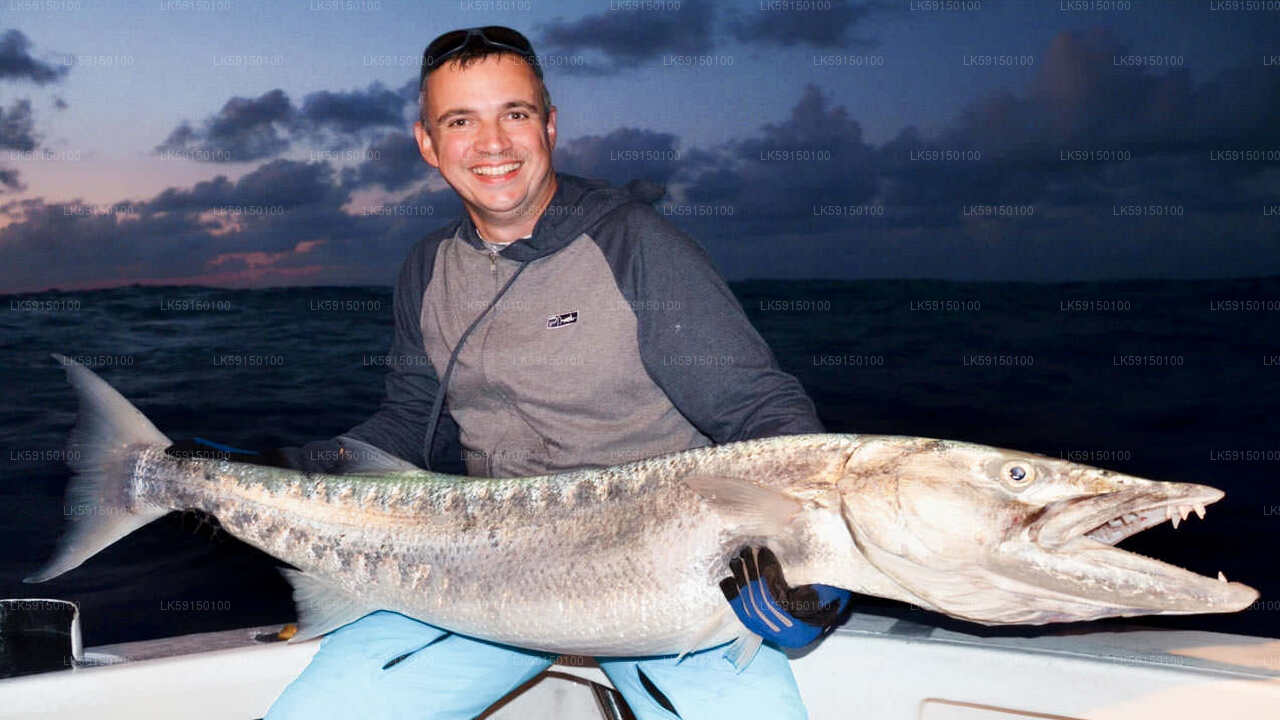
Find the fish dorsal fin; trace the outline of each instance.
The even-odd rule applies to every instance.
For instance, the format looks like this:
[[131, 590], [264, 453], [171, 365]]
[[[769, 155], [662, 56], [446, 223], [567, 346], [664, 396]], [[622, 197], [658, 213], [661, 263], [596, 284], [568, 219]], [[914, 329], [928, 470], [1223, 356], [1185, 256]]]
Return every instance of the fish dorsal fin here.
[[347, 436], [336, 437], [343, 458], [333, 470], [334, 474], [375, 474], [410, 471], [419, 471], [423, 469], [366, 442]]
[[800, 500], [781, 491], [760, 486], [744, 479], [724, 476], [692, 474], [683, 478], [684, 482], [716, 509], [734, 517], [739, 522], [744, 533], [750, 535], [773, 536], [780, 534], [804, 507]]
[[293, 588], [293, 597], [298, 614], [298, 631], [289, 642], [298, 642], [320, 636], [382, 608], [357, 599], [331, 583], [293, 569], [280, 568], [281, 573]]

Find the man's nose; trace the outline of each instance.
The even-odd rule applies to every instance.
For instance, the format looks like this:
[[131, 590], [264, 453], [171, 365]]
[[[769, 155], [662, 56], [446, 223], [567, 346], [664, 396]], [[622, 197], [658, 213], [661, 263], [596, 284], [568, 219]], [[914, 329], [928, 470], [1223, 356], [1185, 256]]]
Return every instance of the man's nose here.
[[476, 149], [481, 152], [492, 153], [498, 153], [507, 150], [510, 146], [509, 138], [500, 123], [483, 123], [476, 138]]

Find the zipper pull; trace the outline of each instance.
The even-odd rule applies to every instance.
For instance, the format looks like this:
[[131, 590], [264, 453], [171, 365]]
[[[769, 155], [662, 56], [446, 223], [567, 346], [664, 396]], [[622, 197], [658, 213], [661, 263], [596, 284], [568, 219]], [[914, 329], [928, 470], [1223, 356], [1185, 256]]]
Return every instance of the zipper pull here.
[[491, 265], [491, 273], [496, 274], [496, 263], [497, 253], [491, 249], [489, 252], [489, 257]]

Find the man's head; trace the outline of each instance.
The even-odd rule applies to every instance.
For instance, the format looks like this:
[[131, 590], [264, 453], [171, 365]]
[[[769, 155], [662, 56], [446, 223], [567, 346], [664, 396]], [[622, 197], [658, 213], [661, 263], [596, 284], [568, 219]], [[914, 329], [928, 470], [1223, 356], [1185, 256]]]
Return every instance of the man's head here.
[[431, 43], [425, 52], [420, 83], [421, 116], [413, 131], [424, 159], [439, 171], [460, 196], [481, 229], [532, 225], [556, 188], [550, 160], [556, 137], [555, 114], [535, 55], [527, 40], [514, 30], [493, 26], [448, 32]]

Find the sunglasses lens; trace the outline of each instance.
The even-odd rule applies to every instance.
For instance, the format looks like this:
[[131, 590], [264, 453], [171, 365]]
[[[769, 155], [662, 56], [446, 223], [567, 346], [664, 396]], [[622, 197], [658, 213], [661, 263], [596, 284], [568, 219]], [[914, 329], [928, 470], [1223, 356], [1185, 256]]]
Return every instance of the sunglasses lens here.
[[482, 28], [481, 32], [486, 40], [510, 46], [530, 55], [533, 53], [531, 44], [522, 34], [504, 26], [488, 26]]
[[455, 52], [463, 46], [469, 35], [468, 30], [455, 30], [447, 33], [439, 37], [428, 46], [424, 52], [423, 63], [424, 68], [432, 68], [436, 65], [446, 56]]
[[488, 46], [511, 50], [523, 56], [533, 64], [535, 73], [541, 78], [541, 69], [537, 66], [531, 44], [523, 35], [509, 28], [501, 26], [488, 26], [481, 28], [473, 28], [451, 31], [439, 37], [430, 44], [424, 53], [420, 76], [420, 86], [431, 71], [472, 42], [474, 36], [479, 42]]

